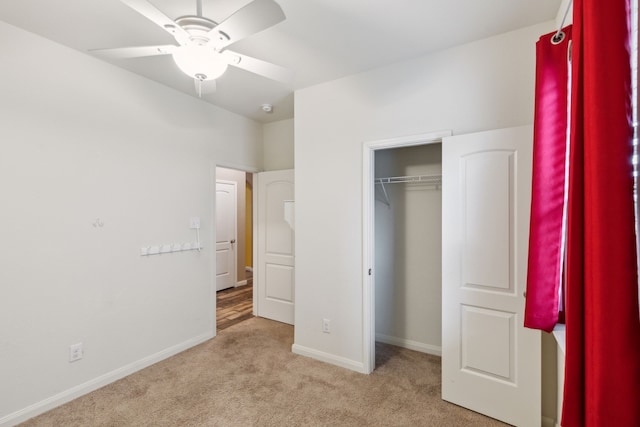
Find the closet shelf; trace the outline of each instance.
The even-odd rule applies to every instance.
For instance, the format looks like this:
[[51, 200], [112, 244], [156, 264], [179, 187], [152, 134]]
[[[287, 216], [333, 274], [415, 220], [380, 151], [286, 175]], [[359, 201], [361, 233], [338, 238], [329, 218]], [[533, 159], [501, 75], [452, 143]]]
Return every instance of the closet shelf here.
[[390, 204], [389, 198], [385, 188], [385, 184], [407, 183], [429, 185], [434, 186], [437, 188], [442, 185], [442, 175], [416, 175], [376, 178], [374, 181], [376, 185], [381, 185], [381, 186], [385, 199], [381, 201], [390, 208]]
[[411, 175], [409, 176], [388, 177], [380, 178], [376, 178], [375, 181], [376, 184], [382, 184], [405, 183], [419, 183], [435, 185], [439, 186], [442, 182], [442, 175]]

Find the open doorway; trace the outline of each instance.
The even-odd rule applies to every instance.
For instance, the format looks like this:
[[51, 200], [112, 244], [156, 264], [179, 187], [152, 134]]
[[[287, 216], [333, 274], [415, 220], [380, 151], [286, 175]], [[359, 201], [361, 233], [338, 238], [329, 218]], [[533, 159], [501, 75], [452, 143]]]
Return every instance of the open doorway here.
[[441, 356], [441, 275], [442, 250], [441, 246], [442, 226], [442, 143], [431, 143], [422, 145], [379, 150], [375, 154], [375, 241], [374, 245], [376, 269], [375, 274], [375, 332], [376, 342], [388, 344], [438, 356]]
[[[442, 138], [442, 210], [441, 214], [442, 334], [441, 353], [442, 399], [514, 425], [541, 425], [541, 390], [540, 333], [523, 327], [522, 321], [524, 309], [531, 186], [531, 148], [532, 126], [521, 126]], [[365, 282], [365, 348], [370, 354], [365, 367], [370, 373], [375, 367], [375, 344], [378, 313], [375, 309], [378, 292], [376, 275], [380, 273], [374, 257], [376, 240], [375, 229], [375, 151], [399, 146], [433, 144], [436, 138], [415, 137], [365, 144], [364, 178], [365, 266], [373, 271]], [[488, 390], [493, 398], [488, 400], [480, 398]]]
[[[393, 223], [394, 216], [390, 211], [376, 210], [377, 205], [384, 205], [383, 209], [389, 208], [393, 200], [389, 199], [389, 185], [382, 187], [380, 178], [405, 178], [409, 176], [434, 175], [430, 170], [414, 172], [408, 162], [402, 169], [409, 172], [395, 173], [399, 159], [410, 159], [416, 154], [409, 152], [404, 155], [391, 155], [392, 150], [412, 147], [416, 148], [432, 144], [440, 145], [442, 138], [451, 135], [449, 131], [365, 143], [363, 149], [363, 220], [364, 224], [363, 239], [365, 280], [363, 297], [365, 353], [364, 362], [365, 372], [370, 373], [375, 369], [375, 340], [437, 355], [439, 349], [437, 343], [421, 342], [413, 336], [422, 328], [414, 325], [420, 322], [420, 310], [413, 310], [416, 314], [411, 320], [402, 309], [403, 304], [413, 293], [425, 291], [413, 285], [411, 291], [404, 287], [404, 295], [397, 293], [398, 289], [393, 289], [393, 284], [398, 278], [394, 270], [394, 263], [386, 263], [393, 257], [400, 255], [393, 250], [393, 246], [381, 251], [380, 241], [386, 239], [388, 244], [392, 245], [396, 242], [392, 229], [386, 228], [386, 235], [382, 230], [384, 223]], [[403, 192], [395, 195], [402, 204], [403, 216], [407, 213], [405, 204], [407, 193]], [[434, 146], [434, 153], [427, 153], [427, 157], [439, 157], [439, 148]], [[399, 218], [397, 231], [401, 231], [407, 224]], [[385, 329], [377, 332], [376, 328], [384, 324]], [[376, 169], [376, 153], [380, 153], [378, 164]], [[390, 150], [385, 157], [382, 150]], [[415, 234], [409, 239], [405, 239], [405, 243], [411, 241]], [[386, 161], [379, 162], [384, 156]], [[399, 273], [401, 280], [404, 272]]]
[[220, 331], [245, 320], [253, 317], [253, 294], [254, 290], [253, 275], [253, 249], [254, 245], [253, 228], [253, 174], [240, 170], [216, 167], [216, 213], [215, 217], [216, 237], [216, 329]]

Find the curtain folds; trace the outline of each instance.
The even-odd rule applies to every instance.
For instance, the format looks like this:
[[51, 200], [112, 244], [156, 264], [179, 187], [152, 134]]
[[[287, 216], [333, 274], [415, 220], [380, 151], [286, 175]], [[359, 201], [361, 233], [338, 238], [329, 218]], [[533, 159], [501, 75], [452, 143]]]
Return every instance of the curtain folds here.
[[604, 426], [630, 427], [640, 425], [640, 332], [633, 200], [630, 54], [629, 43], [629, 0], [610, 0], [605, 4], [595, 0], [574, 0], [571, 102], [571, 137], [567, 228], [566, 285], [566, 335], [565, 384], [562, 421], [563, 427], [581, 427]]
[[[551, 33], [541, 37], [537, 45], [534, 166], [525, 326], [550, 331], [557, 322], [560, 302], [558, 290], [564, 280], [564, 309], [566, 328], [565, 382], [562, 422], [563, 427], [640, 427], [640, 322], [633, 191], [631, 82], [630, 61], [630, 0], [573, 0], [573, 26], [564, 30], [572, 37], [570, 50], [572, 58], [569, 71], [566, 67], [566, 46], [550, 44]], [[568, 158], [567, 162], [567, 129], [569, 129]]]
[[532, 191], [529, 245], [529, 258], [527, 276], [527, 293], [524, 326], [550, 332], [558, 321], [559, 307], [559, 290], [562, 280], [563, 261], [565, 200], [565, 168], [567, 161], [569, 58], [569, 50], [572, 28], [568, 27], [563, 29], [564, 38], [556, 43], [552, 41], [557, 32], [543, 35], [536, 44], [536, 76]]

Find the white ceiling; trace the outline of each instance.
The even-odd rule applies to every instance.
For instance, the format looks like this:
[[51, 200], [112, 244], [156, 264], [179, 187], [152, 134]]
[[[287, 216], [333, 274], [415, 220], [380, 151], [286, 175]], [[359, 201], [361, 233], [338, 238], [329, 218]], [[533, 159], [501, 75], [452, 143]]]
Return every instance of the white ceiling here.
[[[287, 17], [284, 22], [232, 45], [234, 51], [259, 58], [292, 69], [295, 74], [294, 82], [286, 85], [231, 67], [218, 81], [216, 92], [202, 97], [206, 101], [261, 122], [269, 122], [293, 117], [293, 91], [305, 87], [421, 55], [430, 52], [554, 19], [562, 0], [277, 0]], [[176, 44], [168, 34], [118, 0], [2, 0], [0, 4], [0, 20], [86, 53], [91, 49], [166, 44]], [[116, 65], [196, 97], [193, 81], [177, 69], [169, 55], [121, 60], [108, 60]], [[204, 16], [219, 23], [239, 8], [247, 4], [250, 0], [202, 0]], [[148, 0], [171, 18], [196, 14], [196, 0]], [[273, 112], [266, 114], [259, 107], [266, 102], [274, 105]]]

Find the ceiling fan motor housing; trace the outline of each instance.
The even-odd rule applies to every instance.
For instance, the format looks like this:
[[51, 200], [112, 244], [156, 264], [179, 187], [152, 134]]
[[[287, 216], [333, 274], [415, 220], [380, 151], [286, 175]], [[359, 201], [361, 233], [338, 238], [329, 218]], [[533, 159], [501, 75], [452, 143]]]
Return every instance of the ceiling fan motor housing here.
[[226, 71], [228, 64], [209, 42], [210, 40], [208, 36], [209, 31], [217, 25], [214, 21], [198, 16], [184, 16], [175, 20], [176, 24], [183, 28], [190, 36], [190, 42], [177, 48], [173, 53], [173, 58], [177, 66], [186, 74], [194, 78], [202, 81], [207, 80], [214, 80], [220, 77]]

